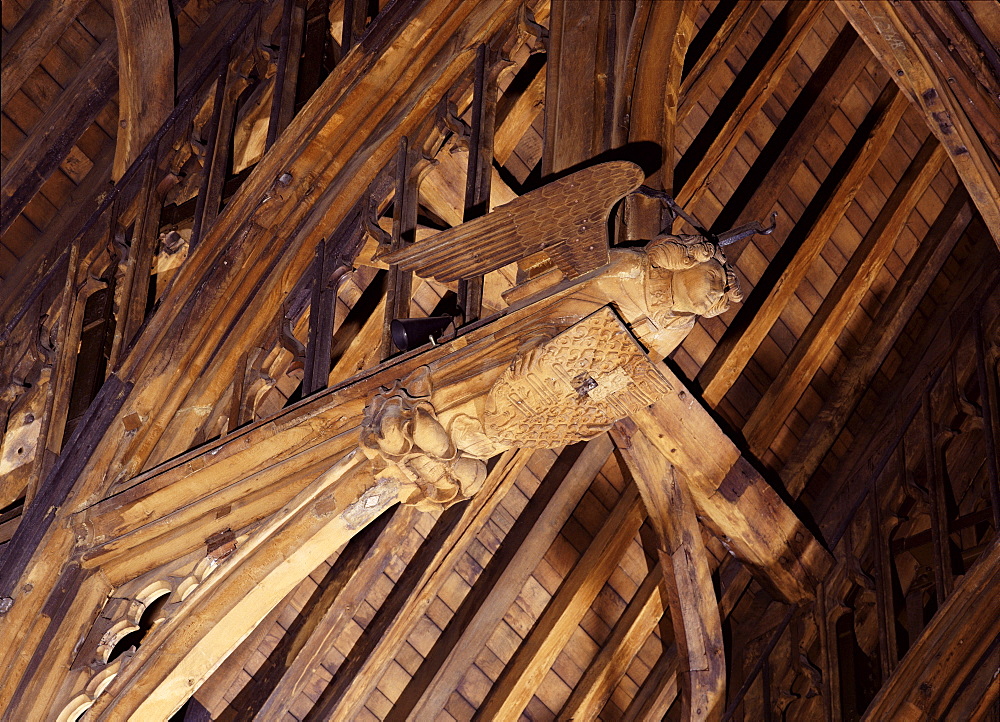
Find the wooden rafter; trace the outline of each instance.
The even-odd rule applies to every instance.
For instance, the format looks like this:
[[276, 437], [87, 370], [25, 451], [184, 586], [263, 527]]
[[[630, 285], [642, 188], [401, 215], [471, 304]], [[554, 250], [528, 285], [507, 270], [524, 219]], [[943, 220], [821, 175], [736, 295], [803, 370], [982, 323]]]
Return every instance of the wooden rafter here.
[[391, 512], [392, 518], [382, 525], [374, 523], [346, 546], [331, 570], [332, 578], [319, 589], [319, 597], [301, 627], [289, 630], [278, 646], [283, 653], [262, 677], [249, 686], [251, 700], [235, 709], [236, 713], [280, 717], [297, 698], [328, 652], [333, 641], [343, 634], [354, 613], [378, 577], [385, 569], [401, 538], [409, 531], [417, 515], [414, 507], [400, 506]]
[[612, 449], [611, 441], [605, 434], [589, 441], [550, 496], [542, 492], [521, 516], [517, 529], [512, 531], [437, 641], [397, 702], [393, 718], [430, 719], [440, 714], [451, 695], [519, 594], [537, 562], [545, 553], [588, 488], [596, 472], [605, 462]]
[[558, 720], [592, 719], [596, 717], [626, 672], [630, 663], [648, 638], [663, 613], [664, 606], [660, 591], [662, 580], [662, 563], [657, 563], [640, 585], [597, 655], [588, 667], [559, 714]]
[[641, 720], [662, 719], [676, 699], [678, 693], [677, 670], [678, 664], [676, 647], [672, 645], [663, 651], [638, 690], [629, 706], [624, 712], [623, 719], [629, 722], [636, 722]]
[[[664, 610], [663, 599], [659, 591], [662, 584], [662, 564], [656, 563], [638, 589], [597, 656], [593, 660], [559, 714], [559, 720], [589, 718], [597, 715], [626, 671], [638, 649], [647, 639], [660, 619]], [[649, 673], [626, 715], [627, 719], [661, 718], [677, 695], [678, 649], [666, 638], [661, 641], [665, 646], [655, 667]], [[750, 573], [732, 557], [727, 557], [721, 566], [715, 556], [708, 556], [711, 573], [719, 572], [722, 594], [718, 604], [718, 614], [723, 621], [729, 616], [751, 579]], [[660, 673], [666, 669], [672, 670], [669, 677]]]
[[[686, 90], [688, 112], [751, 22], [766, 20], [758, 0], [723, 0], [709, 15], [691, 76], [681, 81], [682, 57], [705, 3], [559, 1], [547, 56], [533, 56], [494, 123], [492, 80], [477, 85], [472, 138], [485, 138], [463, 199], [469, 152], [437, 153], [435, 167], [410, 187], [410, 173], [441, 131], [442, 98], [468, 105], [470, 67], [481, 82], [496, 57], [526, 58], [525, 36], [546, 37], [513, 0], [396, 0], [367, 26], [369, 4], [348, 0], [336, 69], [293, 121], [296, 83], [276, 80], [266, 154], [253, 172], [225, 182], [231, 119], [245, 129], [267, 112], [237, 116], [234, 96], [215, 104], [220, 145], [210, 149], [203, 182], [181, 186], [196, 202], [200, 239], [147, 319], [147, 276], [166, 183], [156, 183], [170, 155], [170, 119], [127, 176], [142, 179], [90, 219], [66, 221], [77, 250], [84, 222], [101, 245], [120, 222], [132, 223], [148, 245], [118, 267], [115, 308], [122, 308], [105, 387], [45, 481], [29, 486], [23, 516], [1, 520], [0, 637], [13, 640], [14, 655], [0, 674], [0, 697], [12, 714], [31, 719], [44, 699], [58, 714], [97, 698], [88, 718], [167, 718], [188, 698], [185, 720], [206, 720], [238, 691], [225, 715], [301, 716], [329, 671], [318, 671], [376, 579], [415, 512], [400, 492], [358, 447], [371, 397], [420, 369], [433, 379], [433, 402], [447, 430], [454, 414], [482, 408], [497, 378], [525, 358], [524, 338], [540, 326], [563, 331], [583, 303], [567, 283], [503, 296], [511, 305], [440, 344], [387, 358], [382, 342], [390, 318], [429, 311], [444, 289], [415, 298], [419, 282], [372, 286], [365, 311], [334, 336], [336, 310], [358, 290], [332, 287], [305, 313], [310, 280], [330, 274], [313, 249], [340, 269], [371, 263], [375, 238], [354, 258], [366, 195], [392, 172], [394, 153], [405, 157], [395, 198], [398, 242], [406, 229], [426, 234], [507, 193], [501, 150], [520, 175], [538, 158], [537, 116], [546, 100], [545, 171], [582, 163], [629, 142], [659, 143], [669, 161], [654, 184], [671, 191], [677, 105]], [[822, 473], [795, 512], [753, 454], [762, 454], [865, 295], [914, 204], [925, 216], [936, 200], [916, 201], [946, 157], [935, 136], [930, 136], [764, 398], [774, 417], [752, 411], [743, 443], [721, 427], [711, 412], [737, 379], [757, 382], [746, 363], [771, 330], [822, 249], [842, 245], [836, 229], [862, 183], [896, 166], [874, 167], [884, 147], [897, 159], [910, 153], [908, 128], [888, 147], [907, 101], [890, 82], [805, 212], [713, 358], [704, 400], [663, 363], [670, 394], [618, 424], [620, 446], [635, 478], [508, 665], [483, 648], [502, 619], [559, 535], [598, 472], [597, 497], [620, 473], [608, 436], [533, 458], [531, 487], [553, 458], [556, 464], [500, 539], [470, 588], [455, 580], [456, 563], [531, 452], [509, 450], [471, 502], [447, 509], [369, 623], [357, 618], [363, 632], [308, 717], [430, 719], [483, 699], [473, 664], [497, 681], [479, 717], [512, 718], [551, 698], [541, 685], [580, 649], [563, 646], [593, 612], [609, 573], [641, 574], [621, 555], [644, 520], [635, 489], [651, 518], [643, 529], [648, 573], [558, 715], [567, 720], [602, 714], [632, 719], [663, 719], [682, 686], [685, 718], [717, 718], [725, 701], [722, 623], [737, 604], [734, 643], [753, 637], [738, 631], [791, 602], [802, 611], [785, 637], [792, 610], [750, 672], [729, 678], [746, 710], [817, 711], [811, 692], [787, 704], [805, 683], [839, 698], [835, 658], [818, 678], [809, 668], [817, 629], [863, 576], [847, 567], [874, 550], [883, 679], [894, 669], [891, 545], [857, 513], [868, 484], [874, 525], [903, 512], [885, 481], [859, 473], [879, 464], [892, 435], [872, 423], [861, 427], [830, 489]], [[712, 227], [762, 219], [810, 152], [829, 162], [830, 119], [838, 129], [867, 94], [869, 49], [848, 22], [824, 56], [802, 50], [809, 72], [796, 57], [802, 38], [832, 38], [822, 3], [789, 0], [682, 166], [682, 202], [697, 203], [725, 158], [754, 134], [766, 97], [780, 84], [802, 90]], [[975, 252], [982, 225], [955, 192], [882, 309], [888, 338], [866, 340], [835, 390], [830, 427], [811, 426], [816, 448], [797, 451], [781, 478], [797, 498], [911, 316], [960, 239]], [[93, 644], [134, 591], [166, 578], [177, 593], [116, 678], [95, 694]], [[958, 347], [956, 339], [930, 340], [939, 329], [956, 329], [997, 273], [953, 260], [941, 308], [933, 311], [899, 374], [918, 377]], [[317, 47], [339, 30], [315, 4], [278, 0], [266, 23], [281, 22], [281, 54], [301, 55], [287, 33], [306, 35], [303, 61], [317, 76], [327, 71]], [[662, 655], [630, 702], [625, 673], [668, 606], [674, 632], [661, 622]], [[665, 214], [653, 199], [630, 199], [614, 229], [648, 238]], [[271, 350], [281, 358], [260, 368], [283, 385], [251, 411], [239, 389]], [[974, 717], [968, 693], [990, 682], [980, 671], [953, 678], [932, 672], [934, 692], [943, 699], [962, 682], [961, 705]], [[457, 597], [461, 602], [425, 656], [428, 605]], [[285, 370], [289, 356], [310, 359], [300, 400], [282, 409], [298, 378]], [[947, 552], [949, 525], [939, 497], [931, 538], [938, 561]], [[815, 518], [833, 547], [849, 528], [836, 569], [805, 517]], [[337, 548], [345, 551], [299, 613], [301, 600]], [[215, 59], [212, 71], [239, 83], [242, 72]], [[285, 604], [299, 618], [265, 633]], [[212, 573], [177, 582], [191, 560]], [[221, 37], [222, 26], [209, 19], [196, 37]], [[275, 322], [291, 318], [297, 338], [282, 338]], [[285, 634], [262, 667], [258, 661], [275, 634]], [[921, 14], [940, 31], [943, 6]], [[709, 348], [693, 333], [689, 362]], [[28, 315], [18, 340], [31, 339], [35, 317]], [[491, 288], [496, 310], [509, 274]], [[73, 333], [56, 347], [72, 359]], [[650, 543], [649, 527], [659, 532], [660, 560]], [[739, 388], [719, 411], [740, 407]], [[230, 51], [261, 36], [253, 27]], [[70, 300], [77, 276], [72, 270], [63, 295]], [[837, 637], [819, 630], [824, 653]], [[222, 189], [241, 187], [223, 208]], [[184, 49], [182, 70], [199, 59]], [[670, 27], [671, 42], [650, 43]], [[735, 352], [745, 333], [760, 336]], [[947, 568], [938, 599], [951, 589]], [[719, 600], [710, 576], [719, 571]]]
[[[880, 410], [856, 431], [850, 447], [830, 480], [826, 480], [815, 504], [820, 527], [825, 538], [835, 545], [842, 537], [853, 514], [860, 506], [868, 491], [867, 483], [875, 469], [883, 468], [891, 455], [894, 439], [899, 433], [899, 416], [915, 416], [927, 385], [928, 377], [941, 370], [953, 354], [963, 335], [962, 327], [972, 322], [973, 310], [996, 281], [999, 271], [995, 268], [983, 268], [981, 259], [974, 254], [968, 257], [933, 318], [928, 321], [916, 345], [924, 353], [916, 354], [905, 363], [897, 373], [905, 382], [896, 386], [880, 406]], [[909, 401], [908, 408], [899, 408], [905, 401]]]
[[310, 719], [352, 719], [357, 715], [415, 625], [437, 594], [460, 558], [513, 485], [531, 455], [532, 450], [518, 450], [506, 453], [493, 469], [483, 490], [467, 504], [444, 512], [415, 558], [410, 564], [331, 682], [320, 696], [310, 714]]
[[[735, 4], [728, 6], [728, 13], [716, 32], [685, 75], [679, 89], [679, 106], [677, 112], [677, 122], [682, 124], [706, 88], [710, 86], [715, 75], [722, 65], [721, 61], [729, 55], [751, 23], [761, 4], [761, 0], [738, 0]], [[716, 10], [722, 12], [722, 4]]]
[[5, 38], [0, 75], [0, 108], [4, 108], [55, 45], [65, 30], [77, 17], [90, 0], [41, 0], [31, 3], [28, 9]]
[[629, 485], [579, 561], [560, 586], [543, 613], [510, 661], [477, 712], [476, 720], [515, 719], [525, 708], [573, 631], [578, 625], [637, 533], [644, 517], [638, 489]]
[[[835, 187], [816, 197], [821, 206], [816, 216], [802, 219], [791, 235], [800, 233], [805, 237], [797, 240], [795, 254], [783, 269], [780, 277], [769, 290], [759, 285], [741, 311], [743, 323], [737, 320], [727, 331], [698, 374], [698, 381], [703, 390], [703, 398], [712, 406], [717, 405], [735, 382], [808, 272], [813, 262], [826, 244], [895, 131], [896, 126], [908, 105], [905, 100], [890, 83], [879, 98], [827, 179], [827, 185], [835, 180]], [[766, 291], [766, 299], [760, 300]]]
[[[712, 225], [712, 231], [719, 233], [747, 222], [762, 220], [773, 210], [780, 194], [790, 183], [794, 174], [804, 163], [820, 135], [871, 58], [868, 48], [848, 25], [838, 36], [805, 86], [796, 98], [755, 161]], [[726, 247], [727, 257], [733, 262], [737, 261], [750, 239]]]
[[682, 184], [675, 197], [681, 207], [694, 203], [706, 192], [708, 178], [719, 170], [777, 85], [775, 79], [783, 74], [814, 24], [822, 14], [822, 3], [807, 0], [788, 3], [741, 73], [741, 78], [751, 74], [751, 79], [744, 84], [735, 83], [720, 102], [723, 113], [717, 112], [702, 132], [710, 135], [703, 143], [701, 134], [678, 164], [676, 183]]
[[760, 456], [766, 451], [857, 309], [895, 245], [896, 241], [921, 197], [946, 160], [944, 151], [934, 137], [929, 137], [915, 157], [829, 292], [770, 386], [744, 426], [743, 432], [752, 452]]
[[71, 83], [66, 86], [36, 125], [34, 130], [4, 167], [0, 183], [0, 198], [2, 205], [0, 212], [0, 232], [6, 231], [24, 208], [53, 173], [117, 90], [117, 44], [115, 38], [111, 37], [102, 42]]
[[793, 496], [797, 496], [815, 471], [841, 431], [872, 379], [898, 338], [971, 220], [971, 212], [964, 189], [954, 191], [873, 321], [873, 328], [879, 329], [879, 333], [869, 335], [853, 355], [847, 367], [837, 380], [835, 389], [796, 446], [779, 474], [786, 488]]
[[909, 100], [922, 114], [929, 127], [945, 148], [995, 241], [1000, 245], [1000, 171], [982, 138], [994, 134], [999, 106], [997, 101], [998, 79], [992, 79], [986, 100], [980, 92], [977, 79], [953, 56], [955, 46], [968, 45], [975, 47], [975, 42], [956, 23], [947, 29], [950, 40], [944, 39], [938, 32], [920, 3], [904, 3], [885, 0], [838, 0], [838, 5]]

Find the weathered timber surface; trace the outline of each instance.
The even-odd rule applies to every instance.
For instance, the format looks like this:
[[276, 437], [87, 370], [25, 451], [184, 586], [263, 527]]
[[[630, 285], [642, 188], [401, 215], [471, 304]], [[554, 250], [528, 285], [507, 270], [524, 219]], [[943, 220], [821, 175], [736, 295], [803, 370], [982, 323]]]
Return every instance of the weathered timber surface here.
[[895, 3], [888, 0], [838, 0], [838, 5], [909, 100], [922, 114], [928, 126], [946, 150], [995, 241], [1000, 245], [1000, 171], [982, 139], [995, 131], [997, 114], [997, 88], [995, 78], [987, 100], [981, 95], [976, 83], [951, 55], [954, 45], [972, 42], [957, 25], [948, 28], [953, 39], [943, 40], [919, 3]]
[[1000, 586], [1000, 541], [995, 539], [938, 611], [865, 712], [864, 720], [934, 720], [947, 718], [952, 703], [968, 678], [972, 677], [978, 665], [989, 662], [991, 648], [1000, 636], [1000, 594], [995, 593]]
[[741, 561], [750, 565], [761, 582], [791, 602], [806, 601], [814, 597], [816, 586], [824, 577], [831, 564], [830, 555], [749, 461], [745, 459], [708, 412], [677, 380], [678, 392], [633, 415], [633, 420], [659, 451], [676, 468], [683, 470], [691, 496], [706, 525], [722, 537], [729, 550]]
[[114, 0], [113, 5], [118, 47], [119, 128], [116, 140], [116, 151], [112, 177], [116, 180], [122, 176], [170, 114], [174, 103], [174, 50], [171, 9], [168, 0], [144, 0], [138, 3]]
[[616, 427], [616, 441], [641, 493], [659, 540], [659, 557], [663, 567], [663, 583], [678, 652], [678, 668], [681, 673], [682, 705], [681, 718], [685, 720], [720, 720], [725, 703], [726, 673], [721, 621], [709, 564], [693, 502], [682, 469], [680, 476], [644, 433], [630, 421], [622, 421]]

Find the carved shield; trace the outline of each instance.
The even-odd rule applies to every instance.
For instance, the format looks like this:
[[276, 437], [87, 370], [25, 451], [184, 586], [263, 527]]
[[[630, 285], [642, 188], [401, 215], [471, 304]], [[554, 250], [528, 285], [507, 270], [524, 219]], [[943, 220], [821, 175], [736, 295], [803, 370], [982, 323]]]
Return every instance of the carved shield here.
[[613, 423], [654, 402], [673, 389], [613, 310], [608, 305], [580, 321], [542, 345], [519, 356], [493, 386], [487, 399], [484, 423], [485, 433], [496, 441], [513, 446], [551, 448], [591, 438], [608, 429]]

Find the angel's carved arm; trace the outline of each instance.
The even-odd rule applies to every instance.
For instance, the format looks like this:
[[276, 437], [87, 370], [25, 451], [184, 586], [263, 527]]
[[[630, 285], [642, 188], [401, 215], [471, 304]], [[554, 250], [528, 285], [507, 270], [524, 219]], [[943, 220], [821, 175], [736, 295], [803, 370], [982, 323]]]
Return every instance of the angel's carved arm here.
[[664, 238], [655, 240], [646, 248], [650, 261], [654, 266], [668, 270], [683, 270], [708, 261], [715, 257], [717, 250], [716, 245], [700, 236], [665, 236]]

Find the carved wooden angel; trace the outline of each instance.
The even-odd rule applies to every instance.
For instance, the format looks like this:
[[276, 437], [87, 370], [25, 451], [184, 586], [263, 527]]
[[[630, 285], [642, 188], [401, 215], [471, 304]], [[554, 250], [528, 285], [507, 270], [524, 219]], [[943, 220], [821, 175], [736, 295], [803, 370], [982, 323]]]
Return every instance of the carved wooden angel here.
[[572, 295], [581, 302], [581, 318], [588, 310], [611, 303], [653, 356], [664, 357], [675, 349], [699, 317], [724, 313], [732, 304], [742, 300], [738, 280], [720, 247], [755, 233], [771, 233], [759, 223], [748, 224], [720, 236], [662, 234], [641, 248], [609, 248], [606, 220], [611, 209], [622, 197], [639, 189], [645, 175], [637, 165], [626, 161], [613, 161], [584, 169], [541, 187], [485, 215], [383, 256], [386, 262], [399, 264], [401, 268], [445, 282], [480, 276], [512, 262], [539, 255], [547, 257], [567, 280], [580, 279]]

